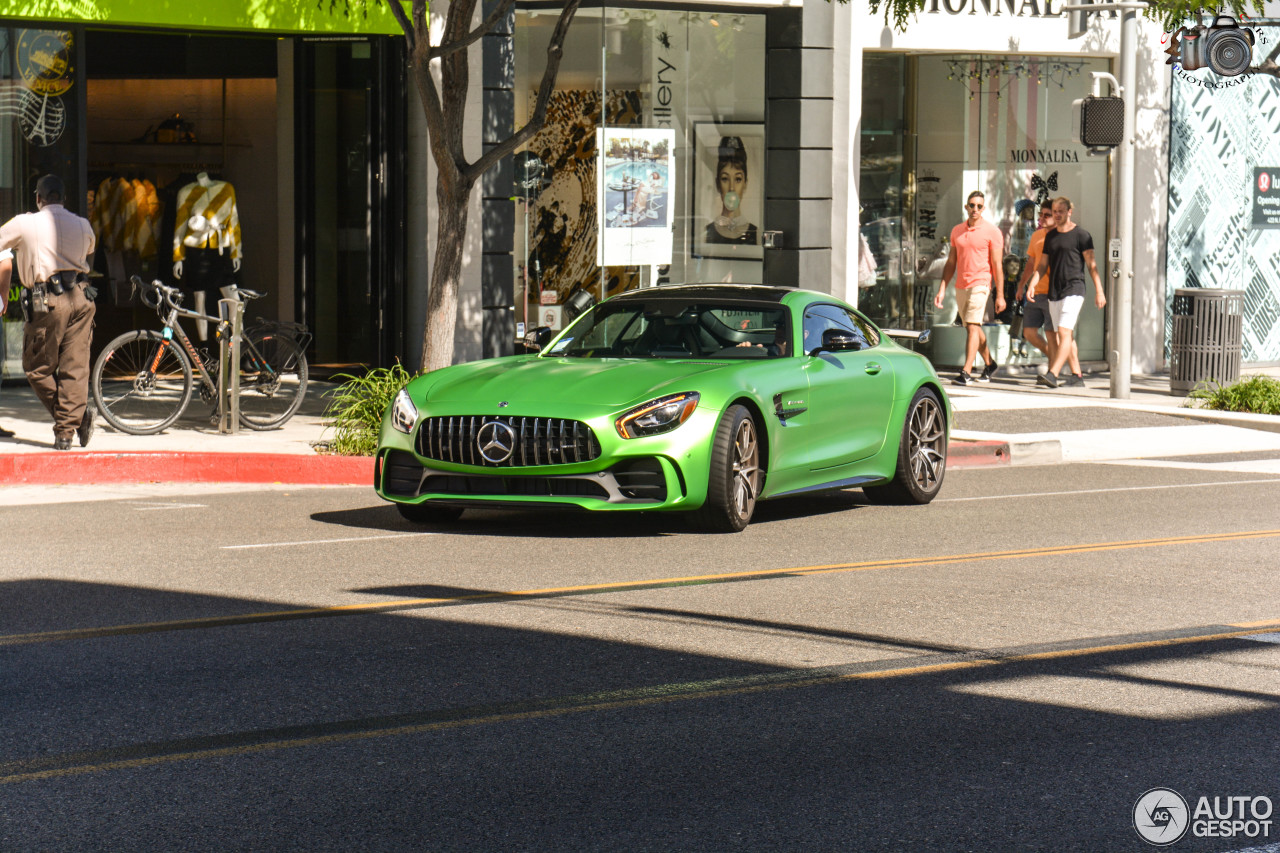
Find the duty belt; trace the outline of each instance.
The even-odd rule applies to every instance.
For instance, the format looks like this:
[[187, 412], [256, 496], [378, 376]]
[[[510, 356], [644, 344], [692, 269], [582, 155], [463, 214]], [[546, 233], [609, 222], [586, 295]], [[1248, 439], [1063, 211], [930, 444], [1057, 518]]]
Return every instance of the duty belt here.
[[68, 289], [72, 288], [75, 284], [88, 281], [88, 277], [85, 273], [73, 270], [55, 272], [49, 277], [47, 281], [35, 283], [36, 288], [44, 287], [51, 294], [60, 295]]

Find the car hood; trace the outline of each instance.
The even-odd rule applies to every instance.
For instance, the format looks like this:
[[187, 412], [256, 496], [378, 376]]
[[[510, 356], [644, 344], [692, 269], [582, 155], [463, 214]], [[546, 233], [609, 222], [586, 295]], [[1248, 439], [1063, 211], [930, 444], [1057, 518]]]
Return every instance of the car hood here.
[[428, 402], [473, 402], [487, 410], [502, 402], [514, 404], [543, 404], [559, 402], [617, 407], [641, 402], [663, 394], [697, 390], [692, 378], [730, 368], [730, 364], [669, 359], [596, 359], [514, 356], [454, 366], [428, 375], [424, 379], [436, 379], [428, 387], [410, 388], [416, 398], [420, 398], [424, 389]]

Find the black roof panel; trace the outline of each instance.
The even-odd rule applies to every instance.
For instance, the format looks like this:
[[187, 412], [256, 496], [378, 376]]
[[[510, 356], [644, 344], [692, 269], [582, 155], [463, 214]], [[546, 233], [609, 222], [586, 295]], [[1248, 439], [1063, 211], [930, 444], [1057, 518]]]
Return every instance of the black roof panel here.
[[742, 284], [697, 283], [691, 284], [671, 285], [633, 290], [618, 296], [613, 299], [628, 301], [635, 299], [645, 300], [666, 298], [763, 301], [779, 302], [787, 295], [795, 291], [791, 288], [764, 285]]

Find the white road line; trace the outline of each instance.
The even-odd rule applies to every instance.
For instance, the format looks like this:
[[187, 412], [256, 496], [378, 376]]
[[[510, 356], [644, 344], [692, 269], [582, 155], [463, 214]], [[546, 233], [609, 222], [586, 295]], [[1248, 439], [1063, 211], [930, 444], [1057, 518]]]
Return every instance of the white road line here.
[[149, 511], [178, 509], [195, 508], [207, 508], [207, 505], [196, 503], [149, 503], [134, 506], [135, 511]]
[[428, 536], [439, 535], [434, 532], [415, 532], [407, 533], [390, 534], [377, 536], [355, 537], [267, 543], [219, 546], [224, 550], [238, 550], [285, 547], [319, 545], [337, 543], [372, 541], [399, 538]]
[[1059, 491], [979, 496], [974, 497], [937, 499], [933, 503], [950, 502], [962, 502], [1036, 497], [1097, 494], [1103, 493], [1151, 490], [1186, 489], [1186, 488], [1232, 486], [1255, 484], [1269, 484], [1280, 483], [1280, 479], [1271, 478], [1247, 480], [1154, 485]]

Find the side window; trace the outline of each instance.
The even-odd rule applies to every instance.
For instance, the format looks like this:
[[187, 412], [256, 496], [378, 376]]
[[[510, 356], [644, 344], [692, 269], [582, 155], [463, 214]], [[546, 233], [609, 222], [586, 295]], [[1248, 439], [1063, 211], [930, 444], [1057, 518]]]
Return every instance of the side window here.
[[821, 343], [823, 331], [834, 328], [851, 335], [858, 340], [862, 350], [879, 344], [879, 335], [871, 325], [861, 317], [839, 306], [825, 304], [811, 306], [806, 312], [804, 320], [805, 351], [810, 352]]
[[850, 316], [855, 328], [859, 333], [864, 341], [864, 348], [874, 347], [880, 343], [880, 334], [871, 323], [861, 316], [857, 314], [851, 314]]

